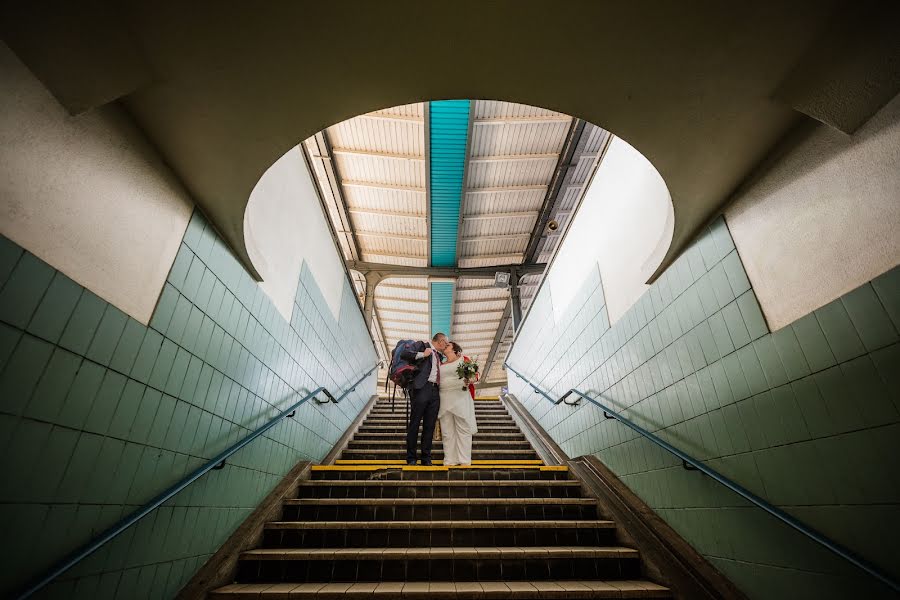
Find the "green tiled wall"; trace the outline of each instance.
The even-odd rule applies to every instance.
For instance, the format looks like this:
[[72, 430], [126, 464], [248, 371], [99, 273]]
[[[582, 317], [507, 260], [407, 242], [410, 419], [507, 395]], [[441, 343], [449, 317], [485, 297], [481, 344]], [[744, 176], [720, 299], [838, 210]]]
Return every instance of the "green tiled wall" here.
[[[303, 266], [291, 323], [285, 320], [198, 213], [194, 213], [149, 326], [143, 326], [5, 238], [0, 237], [0, 466], [5, 481], [0, 492], [0, 522], [3, 528], [1, 596], [21, 585], [68, 551], [85, 542], [284, 409], [306, 391], [321, 385], [340, 391], [375, 363], [376, 355], [349, 283], [345, 283], [339, 320], [333, 317], [307, 266]], [[298, 460], [321, 460], [375, 390], [375, 374], [339, 405], [307, 403], [297, 413], [239, 452], [224, 470], [211, 472], [53, 585], [44, 596], [56, 598], [171, 598]]]
[[[515, 343], [508, 362], [545, 389], [559, 395], [574, 387], [603, 398], [635, 422], [900, 577], [900, 290], [900, 266], [773, 334], [769, 332], [724, 221], [720, 219], [660, 278], [614, 326], [610, 327], [598, 271], [590, 278], [557, 323], [553, 317], [552, 290], [543, 286]], [[550, 405], [510, 372], [510, 388], [570, 456], [595, 454], [672, 526], [753, 599], [892, 597], [866, 576], [697, 472], [683, 471], [681, 463], [589, 404], [576, 407]]]

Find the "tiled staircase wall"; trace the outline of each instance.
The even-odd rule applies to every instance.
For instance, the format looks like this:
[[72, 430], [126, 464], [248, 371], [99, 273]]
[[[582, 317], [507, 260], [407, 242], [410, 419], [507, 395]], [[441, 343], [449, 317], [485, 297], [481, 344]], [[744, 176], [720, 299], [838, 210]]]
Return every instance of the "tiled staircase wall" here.
[[[659, 278], [618, 323], [610, 327], [598, 271], [588, 280], [558, 323], [554, 317], [552, 290], [545, 284], [534, 303], [507, 361], [543, 388], [560, 395], [572, 387], [600, 396], [635, 422], [900, 577], [900, 391], [900, 266], [774, 333], [769, 332], [724, 220], [718, 219], [682, 257]], [[589, 404], [552, 406], [510, 373], [510, 389], [570, 456], [595, 454], [661, 516], [753, 599], [887, 597], [886, 592], [853, 568], [697, 472], [684, 471], [680, 463]]]
[[[4, 526], [0, 593], [3, 597], [61, 557], [157, 494], [295, 401], [298, 393], [323, 385], [339, 392], [378, 360], [349, 283], [345, 283], [340, 314], [333, 316], [306, 264], [302, 270], [291, 323], [287, 322], [198, 213], [194, 214], [149, 326], [142, 325], [5, 238], [0, 238], [0, 469], [5, 483], [0, 489], [0, 522]], [[46, 598], [171, 598], [292, 466], [301, 460], [321, 460], [375, 391], [375, 374], [339, 405], [307, 403], [296, 414], [238, 453], [224, 470], [212, 472], [47, 589]]]

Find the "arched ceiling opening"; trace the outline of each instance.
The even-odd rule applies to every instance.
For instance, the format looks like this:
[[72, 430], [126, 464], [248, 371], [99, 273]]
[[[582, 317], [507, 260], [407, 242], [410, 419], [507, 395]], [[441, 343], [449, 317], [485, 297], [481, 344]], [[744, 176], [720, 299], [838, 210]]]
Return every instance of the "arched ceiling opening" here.
[[[766, 1], [750, 3], [688, 2], [485, 2], [460, 0], [449, 10], [442, 4], [402, 1], [389, 4], [351, 2], [183, 3], [137, 0], [115, 9], [98, 3], [63, 2], [7, 4], [1, 16], [3, 38], [73, 114], [116, 100], [123, 103], [239, 257], [255, 275], [244, 241], [244, 212], [253, 187], [268, 167], [298, 142], [335, 123], [373, 110], [432, 99], [501, 99], [552, 109], [596, 124], [627, 140], [654, 164], [670, 189], [675, 213], [674, 236], [660, 268], [668, 265], [774, 145], [805, 113], [843, 129], [896, 93], [897, 73], [878, 79], [848, 59], [884, 46], [895, 21], [895, 3], [830, 0]], [[834, 88], [851, 89], [859, 76], [879, 84], [860, 95], [833, 94]], [[838, 84], [826, 77], [837, 64]], [[878, 64], [890, 70], [890, 60]]]

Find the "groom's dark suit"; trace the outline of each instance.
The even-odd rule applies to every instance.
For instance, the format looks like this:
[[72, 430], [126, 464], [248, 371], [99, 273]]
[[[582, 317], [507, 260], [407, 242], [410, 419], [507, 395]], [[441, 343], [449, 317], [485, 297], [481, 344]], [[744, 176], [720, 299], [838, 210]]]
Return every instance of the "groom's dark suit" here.
[[422, 352], [431, 347], [427, 342], [415, 342], [414, 351], [405, 351], [401, 355], [404, 360], [417, 365], [417, 371], [409, 388], [410, 400], [410, 420], [408, 427], [406, 444], [407, 450], [406, 459], [408, 463], [416, 460], [416, 450], [419, 426], [422, 421], [421, 460], [423, 464], [428, 464], [432, 461], [431, 454], [434, 431], [440, 404], [438, 384], [429, 381], [433, 368], [438, 368], [441, 361], [441, 354], [432, 348], [432, 352], [437, 356], [437, 361], [433, 360], [431, 355], [416, 361], [417, 353]]

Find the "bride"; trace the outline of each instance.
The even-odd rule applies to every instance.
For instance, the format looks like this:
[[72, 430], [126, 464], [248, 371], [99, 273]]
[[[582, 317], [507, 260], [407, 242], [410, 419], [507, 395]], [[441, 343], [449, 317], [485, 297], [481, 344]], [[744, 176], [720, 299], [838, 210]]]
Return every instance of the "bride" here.
[[443, 462], [444, 466], [460, 465], [471, 465], [472, 437], [477, 431], [473, 398], [468, 389], [463, 389], [463, 381], [459, 379], [456, 370], [463, 357], [461, 346], [451, 341], [444, 351], [447, 360], [440, 366], [440, 407], [438, 415], [443, 437], [444, 458]]

